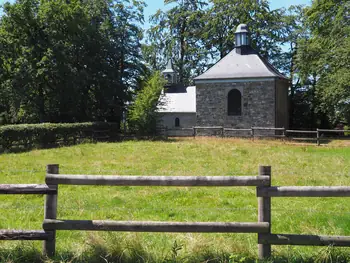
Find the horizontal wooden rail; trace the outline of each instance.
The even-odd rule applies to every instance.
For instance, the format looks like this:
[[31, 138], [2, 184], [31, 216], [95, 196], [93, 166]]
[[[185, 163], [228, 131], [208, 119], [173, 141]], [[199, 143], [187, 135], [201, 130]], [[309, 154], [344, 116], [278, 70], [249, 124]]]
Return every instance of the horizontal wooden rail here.
[[321, 137], [317, 138], [321, 141], [337, 140], [342, 140], [342, 141], [346, 140], [350, 140], [350, 136], [345, 135], [347, 136], [332, 137]]
[[260, 234], [258, 239], [258, 243], [261, 244], [284, 245], [295, 245], [318, 246], [330, 246], [328, 245], [337, 246], [342, 246], [346, 247], [350, 246], [350, 236], [331, 236], [309, 235], [303, 235], [281, 234]]
[[210, 127], [200, 126], [196, 126], [193, 128], [198, 129], [223, 129], [223, 127], [221, 126], [214, 126]]
[[251, 129], [242, 129], [228, 128], [224, 128], [224, 131], [240, 131], [245, 132], [253, 130]]
[[341, 132], [350, 132], [350, 130], [339, 130], [325, 129], [318, 129], [319, 132], [336, 132], [334, 133]]
[[272, 130], [279, 131], [283, 131], [286, 129], [284, 128], [280, 128], [266, 127], [253, 127], [250, 129], [259, 130]]
[[176, 131], [185, 130], [189, 130], [193, 131], [193, 128], [174, 128], [172, 129], [168, 129], [168, 131]]
[[88, 175], [81, 175], [47, 174], [46, 177], [46, 183], [50, 185], [60, 184], [75, 185], [99, 185], [122, 186], [261, 186], [268, 185], [269, 181], [269, 176], [122, 176]]
[[0, 184], [0, 194], [56, 194], [57, 190], [53, 188], [48, 187], [46, 184]]
[[253, 137], [260, 138], [264, 138], [262, 137], [267, 138], [284, 138], [287, 136], [283, 135], [276, 135], [272, 134], [270, 135], [256, 135]]
[[306, 133], [313, 134], [317, 134], [317, 131], [313, 131], [299, 130], [286, 130], [287, 133]]
[[0, 240], [52, 240], [53, 238], [53, 233], [48, 231], [49, 232], [46, 232], [42, 230], [0, 230]]
[[307, 141], [316, 141], [320, 139], [313, 137], [289, 137], [287, 136], [288, 139], [292, 140]]
[[233, 232], [240, 233], [266, 233], [269, 228], [269, 223], [228, 222], [168, 222], [146, 221], [121, 221], [99, 220], [61, 220], [45, 219], [43, 223], [43, 228], [46, 230], [75, 230], [98, 231], [121, 231], [144, 232], [202, 232], [225, 233], [229, 233]]
[[257, 193], [257, 197], [350, 197], [350, 187], [344, 186], [330, 186], [332, 187], [326, 186], [284, 186], [282, 187], [270, 187], [258, 188]]

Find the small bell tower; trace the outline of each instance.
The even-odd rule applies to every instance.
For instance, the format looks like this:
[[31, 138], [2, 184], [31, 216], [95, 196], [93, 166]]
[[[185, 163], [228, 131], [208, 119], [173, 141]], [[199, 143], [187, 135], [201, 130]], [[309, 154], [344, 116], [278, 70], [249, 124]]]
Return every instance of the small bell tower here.
[[172, 64], [171, 59], [169, 59], [165, 70], [163, 71], [162, 72], [163, 77], [167, 80], [167, 85], [172, 85], [177, 83], [177, 74], [174, 70], [172, 66]]
[[235, 34], [235, 44], [236, 52], [239, 54], [244, 55], [249, 48], [250, 46], [250, 35], [248, 27], [246, 24], [240, 24], [237, 28]]

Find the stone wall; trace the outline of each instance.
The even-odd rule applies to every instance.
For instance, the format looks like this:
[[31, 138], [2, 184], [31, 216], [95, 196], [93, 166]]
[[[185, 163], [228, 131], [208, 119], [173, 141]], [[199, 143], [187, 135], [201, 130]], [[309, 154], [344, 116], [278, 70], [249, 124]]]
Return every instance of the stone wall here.
[[[275, 127], [275, 80], [272, 79], [267, 81], [236, 82], [228, 83], [197, 83], [196, 86], [197, 114], [196, 126], [220, 126], [236, 128], [267, 127]], [[227, 111], [228, 105], [227, 99], [229, 91], [235, 88], [241, 91], [242, 97], [242, 116], [228, 116]]]
[[[169, 129], [184, 128], [191, 128], [196, 125], [196, 113], [161, 113], [161, 126], [166, 127]], [[180, 127], [175, 127], [175, 119], [178, 118], [179, 118], [180, 122]]]

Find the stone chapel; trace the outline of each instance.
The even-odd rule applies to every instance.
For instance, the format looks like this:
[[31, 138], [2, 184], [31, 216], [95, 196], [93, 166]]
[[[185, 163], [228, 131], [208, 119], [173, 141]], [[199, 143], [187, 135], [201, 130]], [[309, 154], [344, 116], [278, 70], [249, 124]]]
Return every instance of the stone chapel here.
[[231, 128], [272, 127], [280, 128], [281, 127], [288, 128], [288, 92], [290, 81], [255, 51], [250, 45], [249, 31], [247, 25], [242, 24], [237, 27], [235, 34], [235, 47], [232, 51], [201, 75], [194, 78], [195, 86], [185, 87], [177, 82], [177, 77], [170, 60], [162, 74], [168, 81], [161, 99], [163, 105], [158, 109], [162, 116], [162, 125], [172, 129], [199, 126], [221, 126]]

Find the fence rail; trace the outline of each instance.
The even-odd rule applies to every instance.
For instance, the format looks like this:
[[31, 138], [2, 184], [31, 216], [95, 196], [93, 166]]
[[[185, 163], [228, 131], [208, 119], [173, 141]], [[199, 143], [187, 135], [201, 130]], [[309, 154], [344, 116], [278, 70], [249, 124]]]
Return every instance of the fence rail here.
[[47, 184], [84, 185], [98, 185], [121, 186], [217, 186], [263, 186], [269, 184], [269, 176], [117, 176], [83, 175], [69, 175], [47, 174], [46, 179]]
[[[55, 255], [56, 240], [56, 231], [67, 230], [102, 231], [162, 232], [246, 233], [258, 233], [258, 254], [260, 259], [271, 257], [271, 245], [285, 245], [340, 246], [350, 247], [350, 236], [331, 236], [284, 234], [271, 234], [271, 197], [350, 197], [350, 186], [271, 186], [271, 166], [259, 166], [258, 176], [104, 176], [59, 174], [59, 165], [48, 165], [46, 175], [46, 185], [38, 184], [16, 185], [6, 184], [0, 184], [0, 194], [45, 194], [43, 230], [0, 230], [0, 240], [43, 240], [43, 255], [51, 256]], [[73, 220], [57, 219], [57, 206], [58, 188], [60, 184], [72, 185], [127, 186], [189, 186], [193, 187], [208, 186], [251, 186], [256, 187], [256, 195], [258, 199], [258, 215], [257, 222], [168, 222], [146, 221], [123, 221], [101, 220]]]
[[[297, 130], [281, 128], [269, 127], [261, 127], [241, 128], [243, 129], [235, 128], [230, 128], [222, 126], [195, 126], [193, 127], [170, 129], [166, 128], [162, 130], [166, 133], [166, 137], [178, 136], [191, 137], [191, 136], [195, 137], [200, 135], [199, 131], [203, 132], [203, 130], [214, 135], [222, 137], [249, 137], [253, 139], [256, 138], [279, 138], [292, 140], [315, 141], [319, 146], [322, 141], [333, 139], [350, 139], [350, 130], [338, 130], [326, 129], [304, 130]], [[323, 137], [323, 135], [328, 133], [337, 134], [343, 135], [340, 137]], [[180, 133], [183, 131], [188, 131], [192, 129], [192, 133]], [[348, 137], [344, 134], [348, 131]], [[232, 134], [233, 131], [236, 134]]]
[[52, 220], [48, 219], [43, 221], [43, 228], [47, 230], [75, 230], [98, 231], [111, 231], [144, 232], [180, 232], [211, 233], [215, 232], [220, 233], [264, 233], [268, 232], [269, 224], [264, 222], [260, 223], [240, 222], [168, 222], [146, 221], [122, 221], [100, 220]]
[[56, 194], [58, 190], [54, 188], [50, 188], [48, 185], [44, 184], [1, 184], [0, 187], [0, 194]]
[[53, 238], [52, 232], [47, 232], [40, 230], [0, 230], [0, 240], [52, 240]]
[[289, 245], [322, 246], [333, 246], [350, 247], [350, 236], [331, 236], [309, 235], [302, 235], [280, 234], [261, 234], [258, 239], [258, 242], [263, 244], [278, 245]]
[[344, 186], [328, 187], [330, 186], [311, 186], [313, 187], [305, 186], [288, 186], [284, 187], [277, 187], [259, 188], [257, 191], [257, 196], [262, 197], [350, 197], [350, 187]]

